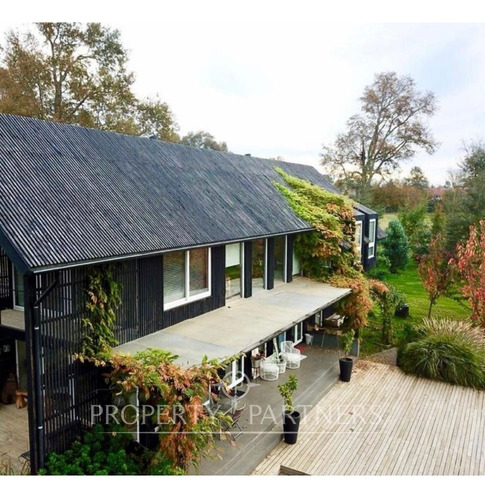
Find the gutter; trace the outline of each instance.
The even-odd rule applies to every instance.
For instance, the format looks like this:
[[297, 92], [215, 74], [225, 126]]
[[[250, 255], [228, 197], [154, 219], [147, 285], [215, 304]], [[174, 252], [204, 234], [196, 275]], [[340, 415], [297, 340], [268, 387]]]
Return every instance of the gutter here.
[[44, 272], [57, 271], [74, 268], [111, 262], [123, 261], [137, 258], [152, 257], [162, 255], [176, 251], [183, 251], [195, 249], [213, 247], [231, 244], [253, 241], [257, 239], [267, 238], [297, 234], [314, 231], [315, 228], [310, 227], [304, 229], [294, 230], [289, 232], [263, 235], [247, 238], [225, 241], [213, 242], [195, 245], [190, 245], [181, 247], [177, 247], [161, 250], [157, 250], [124, 255], [120, 255], [109, 257], [104, 257], [71, 263], [46, 266], [30, 269], [33, 274], [39, 274]]

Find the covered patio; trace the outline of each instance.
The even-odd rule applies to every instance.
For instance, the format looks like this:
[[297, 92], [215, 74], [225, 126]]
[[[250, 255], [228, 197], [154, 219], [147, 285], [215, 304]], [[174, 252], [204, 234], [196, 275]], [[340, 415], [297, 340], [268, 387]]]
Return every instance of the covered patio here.
[[7, 328], [21, 331], [25, 331], [24, 312], [20, 310], [7, 309], [0, 311], [0, 326]]
[[28, 411], [27, 407], [21, 408], [17, 408], [15, 404], [5, 405], [0, 403], [0, 462], [10, 462], [13, 468], [18, 472], [25, 469], [25, 465], [26, 459], [22, 457], [29, 449]]
[[281, 284], [271, 290], [266, 290], [249, 298], [230, 301], [223, 307], [203, 315], [182, 322], [134, 341], [116, 347], [114, 351], [132, 354], [151, 348], [164, 349], [178, 355], [178, 363], [182, 366], [198, 365], [205, 354], [210, 359], [231, 356], [241, 353], [247, 353], [324, 309], [334, 304], [351, 293], [350, 289], [333, 287], [327, 284], [311, 280], [307, 278], [297, 277], [290, 283]]
[[282, 440], [283, 423], [282, 425], [283, 401], [278, 390], [278, 385], [287, 381], [290, 375], [295, 375], [298, 380], [298, 388], [293, 400], [304, 417], [339, 380], [338, 351], [319, 347], [321, 338], [317, 338], [314, 345], [301, 345], [302, 352], [306, 357], [298, 370], [287, 370], [275, 381], [266, 381], [259, 378], [252, 381], [248, 387], [242, 386], [246, 394], [238, 401], [246, 405], [238, 422], [242, 432], [236, 436], [226, 435], [216, 443], [215, 458], [202, 458], [199, 468], [190, 472], [194, 475], [249, 475]]

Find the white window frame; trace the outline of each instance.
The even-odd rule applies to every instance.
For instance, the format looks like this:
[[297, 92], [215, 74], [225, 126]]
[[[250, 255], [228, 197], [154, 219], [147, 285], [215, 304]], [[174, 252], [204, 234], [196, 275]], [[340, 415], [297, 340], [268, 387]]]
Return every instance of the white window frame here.
[[[284, 255], [283, 260], [284, 258], [283, 267], [283, 279], [282, 283], [286, 283], [287, 283], [287, 279], [288, 265], [287, 261], [288, 259], [288, 239], [287, 235], [283, 235], [284, 239]], [[273, 283], [274, 281], [274, 272], [273, 274]], [[277, 283], [280, 284], [282, 284], [281, 283]]]
[[[369, 234], [368, 253], [367, 257], [368, 259], [376, 257], [375, 256], [375, 246], [376, 234], [377, 222], [375, 218], [369, 220]], [[373, 228], [372, 230], [371, 232], [371, 228]]]
[[244, 360], [245, 356], [241, 356], [241, 357], [231, 363], [230, 370], [225, 374], [230, 373], [230, 378], [231, 382], [226, 388], [231, 389], [244, 382], [245, 378], [244, 371]]
[[294, 325], [292, 334], [293, 338], [293, 344], [296, 345], [302, 342], [303, 340], [303, 322], [297, 323], [299, 324]]
[[[263, 290], [259, 290], [255, 293], [259, 293], [265, 290], [267, 290], [268, 282], [268, 239], [266, 238], [259, 238], [264, 240], [264, 260], [263, 267], [264, 265], [263, 280]], [[253, 280], [252, 271], [252, 262], [250, 263], [251, 267], [251, 285]], [[252, 295], [254, 295], [254, 290], [252, 286], [251, 287], [252, 291]], [[251, 243], [252, 245], [252, 240]]]
[[[363, 233], [363, 225], [362, 221], [358, 220], [356, 221], [355, 240], [355, 241], [357, 245], [357, 250], [359, 255], [361, 255], [362, 251]], [[360, 231], [357, 230], [357, 226], [358, 228], [360, 225]], [[360, 233], [360, 238], [357, 239], [357, 237]]]
[[[239, 245], [240, 258], [240, 298], [244, 297], [244, 248], [245, 242], [240, 242], [242, 243], [238, 243]], [[233, 300], [239, 298], [239, 297], [233, 297], [228, 299], [227, 296], [225, 300]], [[226, 294], [227, 294], [227, 287], [226, 289]]]
[[[21, 306], [16, 303], [17, 282], [16, 275], [16, 269], [12, 262], [11, 267], [12, 265], [12, 287], [13, 305], [13, 309], [16, 310], [23, 311], [25, 310], [24, 306]], [[24, 294], [25, 294], [25, 290], [24, 289]], [[25, 299], [25, 295], [24, 296], [24, 301]], [[22, 278], [23, 280], [23, 276], [21, 276]]]
[[185, 250], [185, 260], [184, 277], [185, 297], [168, 303], [164, 303], [164, 311], [169, 310], [176, 307], [203, 299], [211, 296], [212, 292], [211, 287], [211, 279], [212, 275], [211, 268], [211, 248], [208, 246], [208, 291], [200, 293], [196, 295], [190, 296], [190, 250]]

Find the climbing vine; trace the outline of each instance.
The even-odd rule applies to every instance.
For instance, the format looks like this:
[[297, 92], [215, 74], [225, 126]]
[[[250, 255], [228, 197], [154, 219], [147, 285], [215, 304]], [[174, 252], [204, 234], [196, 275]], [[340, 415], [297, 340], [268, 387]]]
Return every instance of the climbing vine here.
[[82, 326], [83, 334], [80, 351], [80, 356], [92, 357], [104, 352], [108, 351], [117, 344], [114, 332], [116, 320], [116, 312], [121, 302], [121, 287], [115, 278], [115, 264], [93, 266], [88, 273], [84, 290], [85, 297], [84, 310], [84, 315], [82, 319]]
[[373, 305], [371, 297], [371, 284], [363, 274], [355, 242], [355, 219], [352, 201], [341, 195], [326, 190], [307, 181], [290, 176], [280, 169], [276, 169], [286, 184], [275, 183], [277, 188], [287, 200], [290, 206], [295, 213], [315, 228], [315, 231], [295, 235], [294, 250], [300, 261], [300, 266], [304, 275], [316, 280], [325, 281], [335, 286], [353, 289], [351, 294], [336, 305], [337, 312], [347, 317], [346, 327], [357, 331], [367, 325], [368, 314]]
[[203, 403], [209, 399], [209, 394], [212, 383], [221, 382], [218, 372], [234, 359], [232, 357], [222, 361], [203, 359], [199, 366], [181, 367], [176, 362], [177, 356], [162, 350], [148, 349], [133, 355], [111, 353], [93, 360], [99, 366], [105, 366], [108, 370], [106, 376], [111, 386], [120, 394], [138, 389], [138, 397], [142, 406], [151, 410], [152, 424], [158, 428], [159, 436], [158, 454], [153, 457], [155, 461], [161, 457], [169, 461], [176, 467], [188, 471], [191, 465], [197, 466], [202, 456], [211, 456], [215, 446], [215, 436], [231, 424], [231, 417], [206, 407]]

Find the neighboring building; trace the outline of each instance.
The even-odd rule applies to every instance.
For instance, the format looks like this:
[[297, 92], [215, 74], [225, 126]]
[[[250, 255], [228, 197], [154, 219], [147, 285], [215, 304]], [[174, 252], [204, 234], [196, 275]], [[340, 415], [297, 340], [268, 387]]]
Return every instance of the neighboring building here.
[[[274, 167], [335, 192], [335, 187], [313, 167], [201, 149], [144, 138], [122, 135], [9, 115], [0, 115], [0, 348], [0, 390], [12, 368], [16, 373], [19, 385], [28, 391], [30, 458], [35, 473], [49, 451], [65, 449], [90, 417], [91, 404], [98, 402], [102, 386], [99, 375], [90, 365], [73, 361], [81, 340], [85, 281], [93, 265], [115, 262], [123, 300], [117, 315], [116, 336], [123, 350], [133, 352], [148, 347], [166, 348], [179, 355], [181, 364], [197, 363], [203, 355], [218, 356], [247, 352], [263, 344], [271, 351], [273, 338], [289, 335], [296, 342], [301, 341], [303, 321], [318, 311], [324, 311], [350, 291], [300, 278], [298, 259], [293, 250], [294, 235], [313, 229], [293, 213], [273, 183], [282, 181]], [[355, 209], [358, 228], [356, 236], [365, 270], [375, 265], [377, 214], [358, 204]], [[274, 301], [267, 299], [275, 286], [281, 286], [280, 311], [273, 313]], [[253, 315], [257, 303], [267, 316], [263, 322]], [[209, 320], [225, 323], [208, 331]]]

